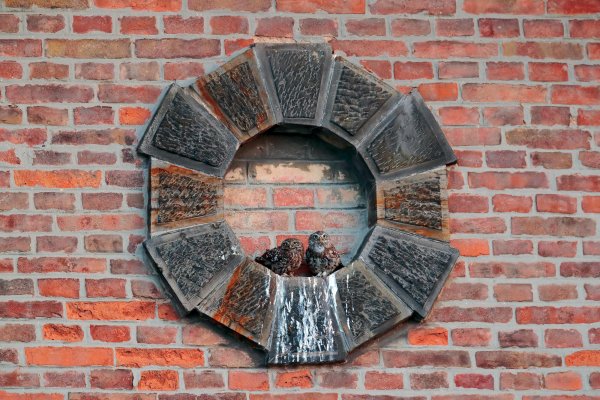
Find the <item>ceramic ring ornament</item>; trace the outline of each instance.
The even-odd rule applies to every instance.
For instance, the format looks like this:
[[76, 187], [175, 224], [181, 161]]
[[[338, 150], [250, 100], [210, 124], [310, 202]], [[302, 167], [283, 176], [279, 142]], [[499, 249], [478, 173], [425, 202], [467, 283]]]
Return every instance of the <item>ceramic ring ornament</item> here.
[[[364, 70], [332, 52], [327, 44], [295, 44], [257, 44], [188, 87], [170, 86], [139, 144], [138, 151], [150, 157], [147, 254], [169, 288], [174, 301], [186, 312], [199, 311], [253, 341], [264, 350], [269, 364], [299, 364], [343, 361], [350, 351], [409, 317], [426, 318], [459, 254], [447, 242], [446, 165], [457, 160], [438, 124], [418, 93], [402, 94]], [[291, 125], [312, 128], [325, 140], [347, 142], [355, 149], [356, 161], [366, 165], [372, 184], [370, 199], [369, 231], [353, 261], [327, 278], [279, 276], [244, 255], [238, 240], [224, 219], [223, 193], [224, 176], [240, 144], [276, 125]]]

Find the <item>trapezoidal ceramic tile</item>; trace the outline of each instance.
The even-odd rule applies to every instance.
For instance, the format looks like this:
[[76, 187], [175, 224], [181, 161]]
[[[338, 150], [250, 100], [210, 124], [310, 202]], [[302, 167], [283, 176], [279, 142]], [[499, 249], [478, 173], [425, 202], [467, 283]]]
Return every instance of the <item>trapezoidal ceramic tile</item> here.
[[344, 332], [339, 325], [335, 307], [335, 293], [329, 286], [327, 280], [319, 277], [278, 277], [278, 286], [275, 307], [275, 319], [269, 345], [268, 364], [324, 363], [344, 360], [346, 355]]
[[275, 107], [281, 115], [284, 123], [318, 126], [321, 121], [331, 78], [332, 50], [328, 44], [306, 44], [287, 43], [283, 44], [255, 44], [255, 50], [259, 63], [263, 72], [268, 93], [273, 95]]
[[153, 236], [161, 232], [201, 224], [215, 222], [224, 219], [223, 191], [224, 187], [223, 179], [208, 175], [153, 158], [151, 158], [150, 173], [150, 204], [149, 227], [150, 235]]
[[239, 144], [235, 136], [206, 109], [197, 94], [189, 88], [182, 88], [173, 83], [169, 88], [151, 121], [138, 147], [138, 152], [181, 166], [193, 169], [214, 176], [223, 177], [234, 156]]
[[395, 101], [404, 96], [367, 71], [339, 56], [335, 56], [331, 84], [322, 125], [331, 131], [357, 147], [361, 142], [381, 121], [390, 111]]
[[242, 264], [236, 268], [228, 282], [224, 282], [222, 286], [216, 290], [197, 307], [201, 312], [258, 344], [265, 349], [268, 347], [268, 340], [271, 332], [273, 320], [273, 310], [277, 285], [277, 277], [273, 272], [247, 257]]
[[156, 236], [143, 242], [149, 255], [185, 310], [191, 311], [218, 286], [225, 281], [229, 281], [234, 270], [244, 260], [237, 238], [225, 222], [218, 222], [190, 227]]
[[384, 332], [403, 320], [409, 318], [414, 311], [400, 299], [360, 260], [356, 260], [328, 277], [331, 286], [335, 285], [337, 294], [336, 303], [339, 319], [348, 339], [348, 348], [353, 349], [379, 334]]
[[448, 243], [406, 232], [377, 225], [368, 236], [360, 252], [359, 258], [379, 276], [391, 290], [422, 318], [426, 317], [445, 282], [459, 254], [457, 250], [451, 247]]
[[377, 182], [377, 199], [376, 204], [378, 223], [383, 226], [400, 229], [440, 240], [449, 241], [446, 168], [442, 167], [434, 170], [394, 179], [383, 179]]
[[243, 142], [279, 123], [281, 119], [275, 112], [263, 81], [256, 58], [254, 49], [250, 48], [245, 52], [235, 57], [211, 73], [200, 77], [196, 82], [195, 88], [215, 115]]
[[397, 178], [429, 170], [452, 163], [456, 158], [441, 129], [431, 112], [424, 103], [418, 92], [414, 91], [409, 95], [401, 97], [395, 104], [393, 109], [376, 129], [372, 131], [362, 142], [359, 147], [359, 151], [364, 158], [376, 179], [388, 179]]

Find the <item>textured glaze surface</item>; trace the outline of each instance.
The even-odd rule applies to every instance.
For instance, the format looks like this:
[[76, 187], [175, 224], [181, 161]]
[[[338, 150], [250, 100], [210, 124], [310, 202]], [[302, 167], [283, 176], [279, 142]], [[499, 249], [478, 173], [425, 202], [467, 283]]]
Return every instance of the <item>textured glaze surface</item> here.
[[274, 301], [276, 282], [275, 274], [259, 264], [247, 258], [243, 264], [237, 268], [231, 279], [218, 309], [213, 316], [214, 319], [262, 344], [267, 344], [262, 339], [264, 333], [269, 337], [271, 305]]
[[342, 66], [330, 120], [345, 130], [351, 135], [355, 135], [361, 127], [393, 94], [387, 87], [382, 84], [378, 84], [364, 71], [344, 65]]
[[228, 150], [227, 141], [222, 137], [223, 133], [212, 126], [206, 113], [201, 113], [193, 109], [185, 100], [179, 92], [174, 98], [168, 110], [157, 129], [152, 142], [157, 148], [208, 164], [214, 167], [220, 167], [226, 160]]
[[169, 283], [176, 287], [180, 296], [180, 301], [185, 305], [200, 298], [202, 290], [217, 273], [225, 268], [240, 252], [238, 243], [224, 223], [202, 225], [158, 236], [146, 242], [148, 250]]
[[412, 103], [405, 101], [400, 109], [397, 117], [392, 120], [375, 139], [370, 142], [367, 147], [368, 154], [374, 162], [379, 172], [383, 174], [390, 173], [442, 157], [443, 151], [438, 141]]
[[339, 299], [339, 304], [342, 311], [339, 319], [347, 328], [353, 341], [357, 345], [377, 334], [379, 329], [391, 322], [397, 322], [410, 316], [413, 312], [408, 307], [392, 294], [374, 274], [368, 271], [366, 266], [362, 262], [357, 260], [350, 265], [334, 274], [333, 278], [336, 282]]
[[441, 231], [443, 218], [442, 211], [442, 198], [439, 174], [429, 174], [425, 176], [413, 176], [394, 182], [394, 187], [383, 190], [384, 196], [384, 218], [392, 221], [435, 229]]
[[399, 294], [410, 296], [406, 300], [409, 305], [416, 305], [421, 313], [428, 308], [437, 294], [456, 258], [457, 252], [445, 243], [395, 230], [376, 227], [361, 254], [361, 259], [370, 266], [372, 266], [393, 284], [392, 289], [396, 287], [400, 289]]
[[271, 351], [269, 355], [269, 362], [276, 364], [309, 363], [327, 362], [344, 359], [345, 353], [341, 337], [341, 331], [338, 325], [333, 306], [335, 292], [329, 288], [326, 280], [319, 278], [279, 278], [283, 283], [277, 293], [276, 319], [272, 336]]
[[150, 220], [151, 234], [170, 229], [180, 228], [196, 224], [212, 222], [223, 218], [223, 181], [215, 177], [209, 176], [193, 170], [185, 168], [152, 158], [150, 173], [151, 194], [150, 199], [151, 207]]
[[315, 118], [324, 64], [325, 51], [313, 50], [298, 50], [268, 49], [267, 54], [273, 79], [283, 116], [289, 118]]
[[242, 132], [246, 133], [251, 130], [260, 126], [268, 117], [267, 112], [260, 96], [258, 87], [250, 66], [249, 62], [243, 62], [219, 74], [215, 74], [205, 84], [207, 90], [212, 98], [223, 112]]

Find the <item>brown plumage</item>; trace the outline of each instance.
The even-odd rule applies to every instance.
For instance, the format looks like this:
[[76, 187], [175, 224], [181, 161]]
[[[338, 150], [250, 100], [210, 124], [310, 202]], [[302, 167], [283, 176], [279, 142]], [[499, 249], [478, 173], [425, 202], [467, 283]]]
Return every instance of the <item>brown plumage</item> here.
[[255, 261], [265, 266], [274, 272], [281, 275], [289, 275], [301, 266], [304, 257], [304, 247], [301, 241], [293, 238], [289, 238], [284, 240], [279, 247], [267, 250], [264, 254], [256, 258]]
[[341, 263], [340, 255], [333, 245], [330, 241], [329, 235], [321, 231], [317, 231], [309, 236], [309, 243], [305, 258], [313, 275], [324, 277], [335, 271]]

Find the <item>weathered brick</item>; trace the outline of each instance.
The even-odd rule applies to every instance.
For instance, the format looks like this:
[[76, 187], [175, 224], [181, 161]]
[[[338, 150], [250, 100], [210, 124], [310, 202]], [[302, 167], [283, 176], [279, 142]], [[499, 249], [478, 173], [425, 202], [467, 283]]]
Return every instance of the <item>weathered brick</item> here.
[[135, 41], [135, 55], [140, 58], [203, 58], [215, 56], [220, 53], [220, 44], [218, 40], [212, 39], [192, 39], [188, 40], [172, 38], [166, 39], [139, 39]]

